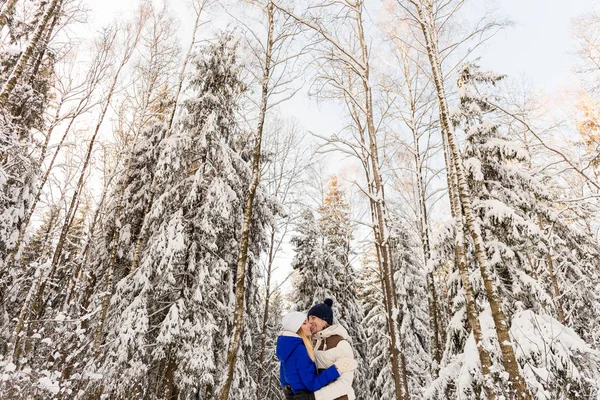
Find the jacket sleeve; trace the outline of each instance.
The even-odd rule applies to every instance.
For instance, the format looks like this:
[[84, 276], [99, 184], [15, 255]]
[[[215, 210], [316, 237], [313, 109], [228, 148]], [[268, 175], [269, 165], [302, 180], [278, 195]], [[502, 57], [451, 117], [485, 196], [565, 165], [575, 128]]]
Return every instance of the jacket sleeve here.
[[286, 386], [287, 382], [284, 373], [283, 362], [280, 362], [280, 381], [282, 388]]
[[304, 346], [298, 346], [297, 353], [296, 366], [299, 372], [300, 378], [303, 384], [309, 391], [314, 392], [336, 380], [340, 375], [335, 366], [332, 366], [324, 371], [320, 374], [317, 374], [317, 369], [315, 363], [310, 358]]
[[[332, 383], [315, 392], [315, 400], [333, 400], [345, 395], [348, 395], [352, 389], [352, 384], [354, 373], [353, 371], [342, 373], [339, 379]], [[339, 358], [347, 358], [354, 359], [352, 348], [348, 341], [344, 340], [339, 342], [336, 348], [339, 349]]]

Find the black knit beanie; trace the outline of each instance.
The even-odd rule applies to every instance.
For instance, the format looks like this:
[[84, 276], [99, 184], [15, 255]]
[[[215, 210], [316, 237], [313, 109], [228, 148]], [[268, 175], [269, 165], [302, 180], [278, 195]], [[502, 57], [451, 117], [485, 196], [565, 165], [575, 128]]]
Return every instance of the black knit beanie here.
[[333, 301], [332, 299], [325, 299], [323, 303], [317, 304], [309, 310], [308, 314], [309, 318], [311, 315], [319, 318], [325, 321], [330, 325], [333, 325], [333, 313], [332, 309]]

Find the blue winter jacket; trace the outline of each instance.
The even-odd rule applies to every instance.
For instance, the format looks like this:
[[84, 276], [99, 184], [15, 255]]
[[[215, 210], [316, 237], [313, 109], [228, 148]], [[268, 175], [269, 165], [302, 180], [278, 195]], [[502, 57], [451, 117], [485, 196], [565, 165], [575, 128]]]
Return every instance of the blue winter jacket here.
[[301, 338], [297, 336], [285, 336], [285, 334], [278, 337], [276, 350], [276, 354], [280, 362], [280, 380], [282, 387], [290, 385], [294, 393], [300, 390], [314, 392], [327, 385], [337, 379], [340, 375], [335, 366], [331, 366], [320, 374], [317, 374], [317, 370], [315, 362], [309, 357], [308, 352]]

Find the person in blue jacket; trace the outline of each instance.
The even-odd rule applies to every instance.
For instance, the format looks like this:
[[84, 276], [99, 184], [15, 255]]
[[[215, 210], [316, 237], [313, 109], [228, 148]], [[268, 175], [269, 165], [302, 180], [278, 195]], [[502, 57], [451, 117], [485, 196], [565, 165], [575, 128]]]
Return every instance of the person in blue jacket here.
[[277, 340], [276, 354], [280, 362], [280, 382], [286, 395], [286, 399], [314, 399], [313, 392], [336, 380], [342, 373], [356, 368], [356, 361], [348, 359], [343, 359], [319, 374], [317, 373], [311, 336], [310, 325], [305, 314], [293, 311], [285, 315], [282, 322], [283, 329]]

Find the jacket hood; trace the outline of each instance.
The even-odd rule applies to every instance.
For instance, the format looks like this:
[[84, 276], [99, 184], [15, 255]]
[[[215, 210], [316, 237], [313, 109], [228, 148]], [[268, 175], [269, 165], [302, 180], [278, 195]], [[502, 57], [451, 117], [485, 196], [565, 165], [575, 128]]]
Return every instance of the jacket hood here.
[[304, 344], [301, 338], [297, 335], [293, 333], [283, 331], [280, 335], [277, 340], [276, 353], [277, 358], [282, 362], [286, 361], [298, 346], [303, 346]]
[[322, 340], [331, 336], [338, 335], [342, 337], [345, 341], [350, 337], [346, 329], [342, 325], [338, 324], [334, 324], [319, 332], [314, 335], [317, 340]]

